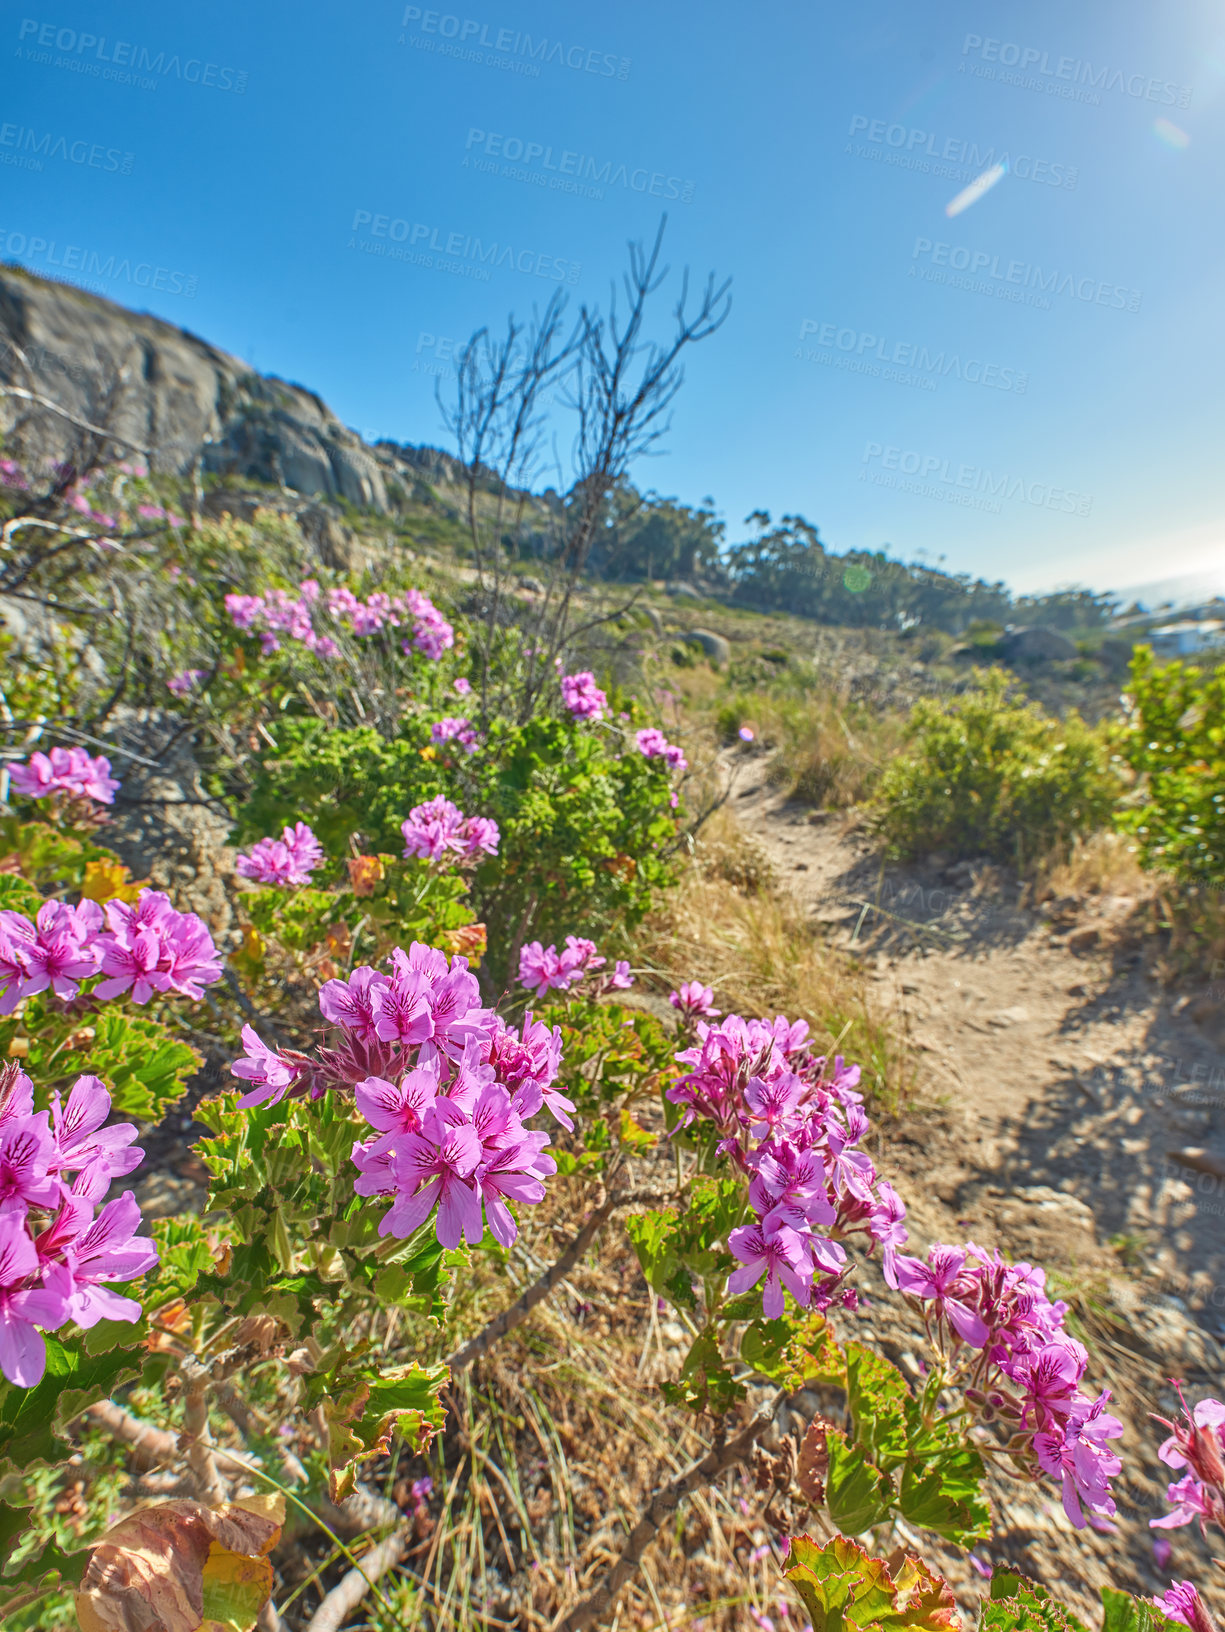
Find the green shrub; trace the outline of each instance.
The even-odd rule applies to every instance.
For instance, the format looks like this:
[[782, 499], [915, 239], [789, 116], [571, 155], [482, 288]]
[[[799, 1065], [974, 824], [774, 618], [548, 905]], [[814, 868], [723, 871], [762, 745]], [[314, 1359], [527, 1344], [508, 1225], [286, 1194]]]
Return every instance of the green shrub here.
[[1104, 736], [1073, 714], [1061, 723], [1037, 706], [1007, 701], [1005, 677], [992, 675], [978, 688], [944, 705], [924, 698], [915, 706], [908, 729], [909, 751], [887, 766], [875, 805], [875, 824], [891, 856], [908, 859], [936, 851], [958, 857], [987, 856], [1024, 865], [1082, 833], [1107, 823], [1118, 789]]
[[1176, 662], [1158, 666], [1149, 647], [1142, 647], [1133, 656], [1129, 687], [1130, 715], [1119, 748], [1138, 778], [1137, 798], [1119, 811], [1118, 825], [1138, 838], [1143, 865], [1169, 870], [1187, 881], [1225, 888], [1225, 664], [1205, 671]]
[[286, 720], [280, 723], [280, 750], [258, 769], [253, 794], [239, 815], [239, 833], [244, 839], [272, 833], [300, 818], [308, 822], [334, 859], [346, 853], [350, 834], [358, 834], [365, 850], [399, 855], [403, 845], [399, 826], [411, 808], [442, 793], [468, 814], [494, 818], [501, 829], [498, 855], [478, 868], [472, 886], [471, 907], [489, 929], [492, 975], [499, 981], [508, 973], [495, 960], [512, 956], [525, 939], [555, 940], [569, 933], [596, 937], [607, 928], [638, 923], [671, 875], [671, 852], [676, 836], [668, 771], [663, 758], [647, 759], [619, 732], [538, 716], [521, 725], [495, 718], [482, 749], [469, 758], [447, 759], [428, 746], [423, 727], [406, 722], [403, 736], [387, 741], [373, 727], [331, 731], [318, 721]]

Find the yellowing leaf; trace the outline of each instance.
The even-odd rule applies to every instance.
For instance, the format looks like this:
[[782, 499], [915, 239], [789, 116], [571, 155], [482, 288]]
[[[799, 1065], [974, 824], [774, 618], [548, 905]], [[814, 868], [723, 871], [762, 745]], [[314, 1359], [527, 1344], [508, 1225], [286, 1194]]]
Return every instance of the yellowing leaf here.
[[272, 1568], [267, 1555], [279, 1539], [285, 1513], [281, 1498], [255, 1497], [211, 1509], [193, 1501], [175, 1501], [143, 1508], [117, 1524], [94, 1546], [75, 1601], [81, 1632], [245, 1632], [251, 1632], [272, 1589]]
[[83, 897], [102, 904], [114, 899], [132, 903], [139, 897], [140, 891], [148, 886], [148, 880], [138, 881], [132, 880], [129, 868], [121, 862], [106, 857], [87, 861], [81, 892]]
[[620, 1114], [620, 1138], [621, 1144], [635, 1151], [653, 1147], [657, 1142], [657, 1136], [641, 1126], [635, 1119], [627, 1107], [622, 1107]]

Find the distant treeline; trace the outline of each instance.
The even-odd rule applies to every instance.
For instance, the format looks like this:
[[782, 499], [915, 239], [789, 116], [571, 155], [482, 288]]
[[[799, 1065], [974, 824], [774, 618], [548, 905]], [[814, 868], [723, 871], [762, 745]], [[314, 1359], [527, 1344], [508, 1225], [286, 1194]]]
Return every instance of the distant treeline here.
[[756, 536], [729, 546], [709, 498], [696, 508], [622, 485], [610, 495], [605, 524], [591, 558], [592, 569], [605, 578], [629, 583], [648, 579], [683, 580], [758, 611], [782, 611], [831, 624], [900, 629], [924, 625], [959, 635], [974, 623], [1039, 624], [1065, 631], [1103, 626], [1114, 610], [1113, 597], [1085, 590], [1069, 590], [1043, 596], [1017, 596], [1002, 582], [991, 583], [924, 564], [899, 562], [876, 550], [832, 554], [819, 540], [817, 528], [800, 515], [784, 515], [777, 524], [762, 510], [746, 518]]

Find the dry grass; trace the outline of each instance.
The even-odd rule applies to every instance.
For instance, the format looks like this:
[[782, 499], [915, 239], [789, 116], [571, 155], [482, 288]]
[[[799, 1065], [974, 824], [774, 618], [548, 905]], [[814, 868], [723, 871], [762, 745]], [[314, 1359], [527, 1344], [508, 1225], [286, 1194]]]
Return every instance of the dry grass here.
[[725, 808], [703, 828], [692, 859], [672, 895], [642, 929], [635, 963], [654, 968], [670, 984], [698, 978], [715, 988], [720, 1008], [750, 1016], [781, 1013], [808, 1021], [822, 1048], [836, 1049], [862, 1066], [865, 1090], [878, 1115], [896, 1112], [914, 1088], [913, 1058], [903, 1040], [900, 1020], [875, 1006], [856, 963], [829, 946], [807, 923], [796, 917], [773, 879], [763, 854]]

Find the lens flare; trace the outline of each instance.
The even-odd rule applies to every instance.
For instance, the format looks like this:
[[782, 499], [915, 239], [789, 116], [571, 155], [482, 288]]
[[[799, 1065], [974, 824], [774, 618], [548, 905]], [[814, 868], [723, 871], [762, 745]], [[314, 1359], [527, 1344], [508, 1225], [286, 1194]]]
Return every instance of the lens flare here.
[[1008, 173], [1008, 164], [1006, 160], [981, 173], [945, 206], [945, 215], [950, 218], [955, 217], [974, 204], [995, 186]]
[[1154, 120], [1153, 129], [1160, 140], [1174, 150], [1185, 150], [1190, 144], [1191, 138], [1189, 134], [1164, 117], [1159, 117]]

